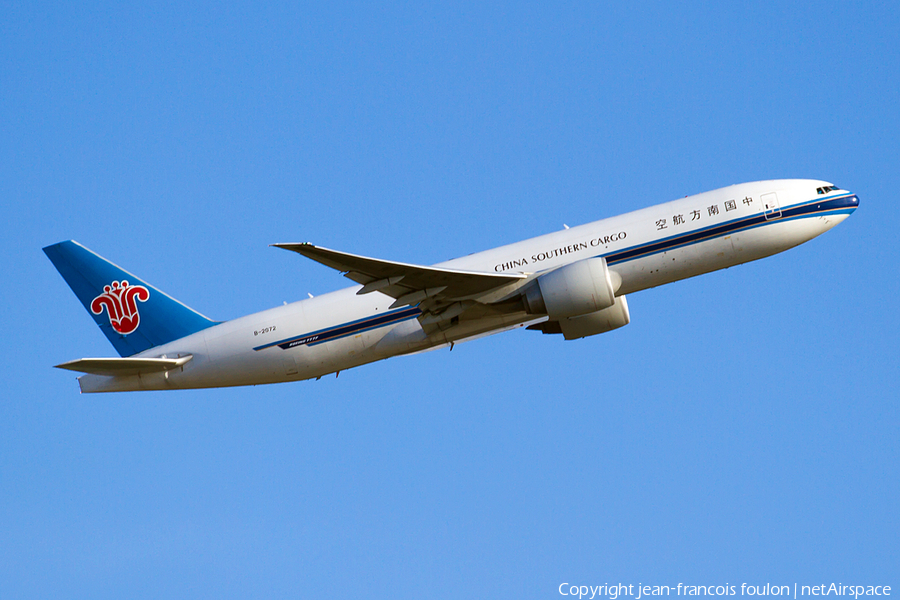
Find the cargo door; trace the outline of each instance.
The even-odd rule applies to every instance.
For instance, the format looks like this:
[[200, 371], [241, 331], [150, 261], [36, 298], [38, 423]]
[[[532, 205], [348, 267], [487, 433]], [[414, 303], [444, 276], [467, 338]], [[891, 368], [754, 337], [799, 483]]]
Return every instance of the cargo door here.
[[776, 192], [772, 192], [761, 195], [761, 200], [763, 207], [765, 218], [767, 220], [779, 219], [782, 215]]

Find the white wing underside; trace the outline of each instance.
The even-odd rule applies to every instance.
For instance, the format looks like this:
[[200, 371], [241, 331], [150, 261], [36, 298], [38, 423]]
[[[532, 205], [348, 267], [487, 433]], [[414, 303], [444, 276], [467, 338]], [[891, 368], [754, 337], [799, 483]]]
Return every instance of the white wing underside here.
[[416, 304], [428, 299], [435, 303], [443, 305], [468, 300], [480, 300], [503, 287], [522, 283], [529, 276], [518, 273], [498, 273], [458, 270], [409, 264], [366, 257], [323, 248], [307, 243], [279, 243], [272, 246], [293, 251], [341, 272], [348, 278], [364, 286], [357, 294], [364, 294], [377, 291], [396, 299], [393, 307]]

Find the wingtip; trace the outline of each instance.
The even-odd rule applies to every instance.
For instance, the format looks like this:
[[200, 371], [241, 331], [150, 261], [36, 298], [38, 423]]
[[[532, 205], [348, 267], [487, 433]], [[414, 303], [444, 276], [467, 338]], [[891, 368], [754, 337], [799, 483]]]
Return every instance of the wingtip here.
[[69, 361], [56, 365], [54, 365], [53, 368], [72, 371], [77, 371], [77, 369], [73, 369], [73, 365], [84, 359], [80, 359], [78, 360]]
[[291, 250], [297, 247], [311, 247], [314, 245], [306, 241], [301, 243], [275, 243], [268, 245], [271, 247], [275, 247], [283, 249]]

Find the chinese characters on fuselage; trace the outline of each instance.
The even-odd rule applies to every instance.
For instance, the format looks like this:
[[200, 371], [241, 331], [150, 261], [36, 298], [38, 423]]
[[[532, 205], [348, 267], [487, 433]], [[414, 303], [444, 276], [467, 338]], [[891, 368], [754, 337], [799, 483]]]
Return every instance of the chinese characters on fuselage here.
[[[686, 224], [686, 219], [684, 214], [676, 214], [671, 217], [671, 222], [674, 227]], [[710, 217], [720, 214], [720, 209], [718, 204], [714, 204], [706, 207], [707, 216]], [[726, 213], [732, 211], [737, 210], [737, 200], [729, 200], [724, 203], [724, 209]], [[668, 217], [656, 220], [656, 229], [661, 230], [668, 229]], [[690, 221], [700, 220], [702, 212], [695, 209], [690, 212]], [[753, 200], [750, 196], [743, 198], [742, 202], [749, 207], [753, 204]]]
[[[529, 257], [525, 256], [494, 265], [494, 271], [499, 272], [516, 269], [562, 256], [576, 253], [626, 239], [627, 233], [623, 231], [609, 235], [597, 237], [585, 242], [579, 242], [560, 247], [550, 249], [533, 254]], [[669, 229], [669, 223], [674, 228], [698, 221], [703, 221], [702, 209], [693, 209], [686, 213], [679, 213], [659, 219], [655, 221], [656, 231]], [[715, 204], [704, 207], [708, 218], [738, 210], [737, 200], [726, 200], [723, 204]], [[752, 197], [747, 196], [740, 201], [748, 207], [752, 207], [754, 201]]]

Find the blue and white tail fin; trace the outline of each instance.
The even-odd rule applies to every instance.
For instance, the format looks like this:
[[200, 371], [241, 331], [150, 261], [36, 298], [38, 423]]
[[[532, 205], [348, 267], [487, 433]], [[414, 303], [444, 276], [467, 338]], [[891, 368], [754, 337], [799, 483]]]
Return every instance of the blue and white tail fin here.
[[181, 303], [74, 241], [65, 241], [43, 248], [46, 254], [120, 355], [126, 357], [194, 333], [217, 323]]

